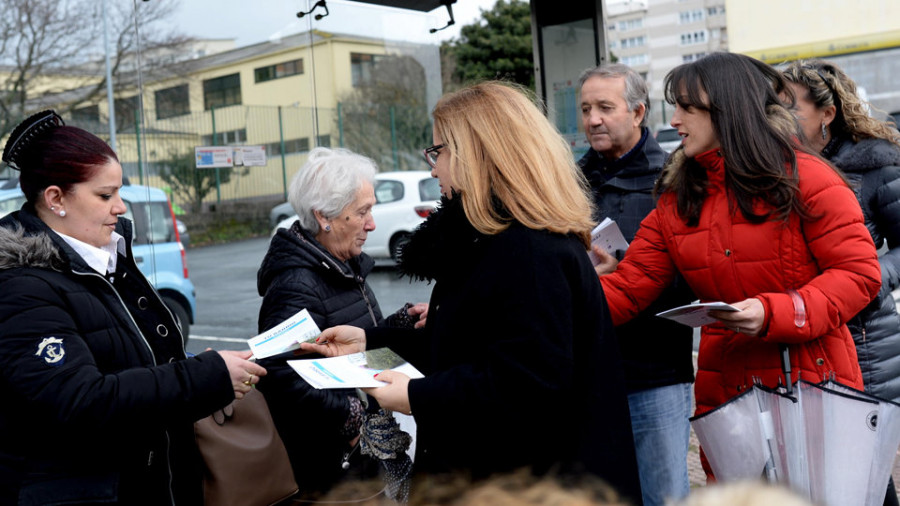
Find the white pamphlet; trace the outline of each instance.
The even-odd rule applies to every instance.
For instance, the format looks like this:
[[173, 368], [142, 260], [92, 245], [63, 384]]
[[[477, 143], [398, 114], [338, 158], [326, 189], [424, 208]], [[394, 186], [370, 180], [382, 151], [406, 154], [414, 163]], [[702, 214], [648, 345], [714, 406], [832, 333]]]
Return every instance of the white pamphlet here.
[[253, 352], [253, 356], [257, 359], [261, 359], [300, 348], [300, 342], [311, 341], [317, 337], [321, 332], [315, 322], [310, 316], [307, 310], [303, 309], [284, 322], [261, 334], [248, 340], [248, 344]]
[[709, 315], [709, 311], [740, 311], [739, 309], [729, 304], [722, 302], [709, 302], [707, 303], [697, 303], [681, 306], [658, 313], [656, 316], [666, 318], [693, 327], [698, 327], [718, 322], [720, 321]]
[[[615, 257], [617, 250], [627, 250], [629, 245], [615, 221], [607, 217], [591, 231], [591, 244], [602, 248]], [[593, 265], [599, 265], [600, 259], [591, 251], [588, 252]]]
[[380, 387], [387, 384], [374, 378], [374, 375], [388, 369], [403, 373], [412, 378], [421, 378], [425, 376], [389, 348], [378, 348], [378, 349], [347, 355], [320, 359], [288, 360], [287, 363], [305, 380], [312, 386], [318, 389], [345, 388], [357, 388]]

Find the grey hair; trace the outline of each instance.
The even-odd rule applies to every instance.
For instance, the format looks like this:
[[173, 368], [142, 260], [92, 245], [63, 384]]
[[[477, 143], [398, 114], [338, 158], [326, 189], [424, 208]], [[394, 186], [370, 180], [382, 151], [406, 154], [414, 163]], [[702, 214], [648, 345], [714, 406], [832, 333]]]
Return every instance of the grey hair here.
[[623, 64], [613, 63], [590, 68], [583, 71], [578, 80], [578, 86], [580, 90], [586, 81], [593, 77], [607, 78], [624, 77], [625, 83], [625, 88], [624, 99], [627, 105], [629, 111], [633, 111], [642, 103], [645, 107], [645, 112], [640, 126], [643, 127], [647, 126], [650, 107], [648, 87], [646, 81], [636, 72], [630, 67]]
[[338, 148], [334, 149], [319, 147], [310, 151], [306, 162], [293, 177], [289, 190], [288, 200], [296, 213], [301, 227], [312, 235], [316, 235], [321, 231], [314, 211], [318, 211], [326, 218], [331, 219], [339, 216], [342, 211], [355, 200], [357, 193], [365, 181], [373, 185], [377, 169], [375, 163], [370, 159], [346, 149]]

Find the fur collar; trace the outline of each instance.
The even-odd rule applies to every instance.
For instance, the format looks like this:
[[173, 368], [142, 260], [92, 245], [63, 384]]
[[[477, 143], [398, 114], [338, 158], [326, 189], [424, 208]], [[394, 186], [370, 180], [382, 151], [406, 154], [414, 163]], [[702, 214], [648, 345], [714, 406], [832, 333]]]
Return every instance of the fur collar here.
[[48, 234], [40, 233], [33, 235], [28, 235], [20, 225], [12, 229], [0, 227], [0, 270], [24, 267], [31, 267], [49, 269], [60, 271], [64, 269], [65, 263], [59, 251]]
[[402, 251], [398, 268], [402, 274], [418, 280], [439, 280], [444, 276], [464, 273], [471, 258], [490, 237], [477, 231], [470, 223], [465, 213], [460, 195], [455, 193], [452, 199], [442, 197], [440, 205], [416, 230]]
[[846, 139], [830, 159], [832, 163], [845, 172], [852, 173], [862, 173], [889, 166], [900, 166], [900, 148], [885, 139], [862, 139], [855, 143]]

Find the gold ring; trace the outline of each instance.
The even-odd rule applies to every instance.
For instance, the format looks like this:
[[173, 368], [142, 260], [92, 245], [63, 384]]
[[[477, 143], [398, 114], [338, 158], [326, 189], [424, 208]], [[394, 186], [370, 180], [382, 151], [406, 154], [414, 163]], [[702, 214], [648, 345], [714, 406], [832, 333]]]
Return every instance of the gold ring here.
[[249, 386], [253, 385], [252, 384], [253, 374], [250, 374], [250, 378], [242, 383], [246, 385]]

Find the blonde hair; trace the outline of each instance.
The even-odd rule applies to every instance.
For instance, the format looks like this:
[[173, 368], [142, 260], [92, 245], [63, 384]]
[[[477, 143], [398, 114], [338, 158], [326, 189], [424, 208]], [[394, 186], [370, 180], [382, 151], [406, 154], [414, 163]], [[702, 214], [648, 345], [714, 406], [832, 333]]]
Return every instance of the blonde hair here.
[[808, 91], [807, 98], [819, 109], [833, 105], [836, 109], [836, 117], [830, 126], [835, 134], [843, 133], [856, 142], [864, 138], [874, 138], [883, 139], [900, 146], [900, 133], [889, 123], [880, 121], [870, 116], [868, 112], [870, 105], [859, 97], [855, 82], [835, 64], [818, 59], [796, 61], [787, 66], [783, 72], [785, 78], [789, 81], [802, 86]]
[[[588, 247], [592, 225], [592, 203], [585, 178], [577, 166], [569, 146], [538, 108], [524, 93], [522, 89], [502, 82], [484, 82], [441, 97], [434, 110], [434, 128], [450, 157], [450, 173], [468, 219], [478, 231], [490, 235], [504, 231], [514, 219], [530, 229], [576, 234]], [[495, 199], [503, 206], [497, 210]]]
[[771, 505], [788, 506], [813, 506], [813, 503], [801, 497], [792, 491], [782, 486], [772, 485], [759, 481], [740, 481], [728, 483], [718, 483], [705, 487], [692, 490], [688, 498], [675, 504], [675, 506], [719, 506], [723, 505], [736, 506], [767, 506]]

